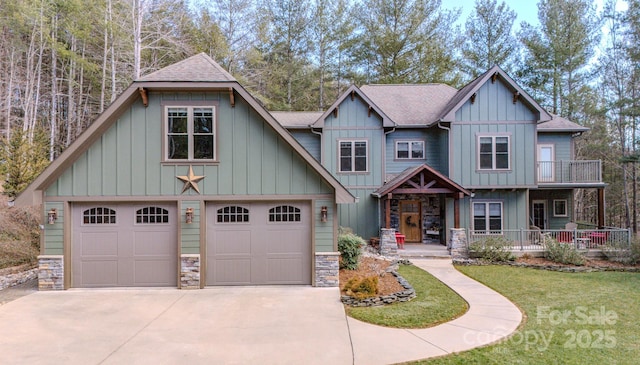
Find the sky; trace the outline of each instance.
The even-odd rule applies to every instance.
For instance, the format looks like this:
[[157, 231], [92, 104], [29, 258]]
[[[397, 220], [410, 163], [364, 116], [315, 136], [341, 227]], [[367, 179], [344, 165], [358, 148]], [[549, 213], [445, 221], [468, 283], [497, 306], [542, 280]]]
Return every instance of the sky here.
[[[519, 30], [521, 22], [525, 21], [530, 24], [537, 26], [539, 24], [537, 14], [538, 9], [536, 0], [503, 0], [508, 5], [510, 9], [515, 11], [517, 15], [517, 18], [514, 23], [514, 30]], [[458, 24], [464, 27], [464, 24], [470, 13], [474, 10], [475, 0], [442, 0], [442, 8], [447, 9], [462, 8], [462, 11], [458, 19]], [[502, 2], [499, 0], [498, 4]]]

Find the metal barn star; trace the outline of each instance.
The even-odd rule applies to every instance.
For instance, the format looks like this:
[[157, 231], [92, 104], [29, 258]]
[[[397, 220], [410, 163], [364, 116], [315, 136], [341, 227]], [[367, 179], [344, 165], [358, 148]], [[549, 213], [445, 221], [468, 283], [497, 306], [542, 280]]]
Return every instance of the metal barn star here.
[[184, 176], [177, 176], [175, 177], [184, 182], [184, 185], [181, 193], [183, 193], [189, 189], [189, 188], [193, 188], [200, 195], [200, 191], [197, 183], [201, 180], [206, 176], [198, 176], [194, 174], [191, 164], [189, 167], [188, 175]]

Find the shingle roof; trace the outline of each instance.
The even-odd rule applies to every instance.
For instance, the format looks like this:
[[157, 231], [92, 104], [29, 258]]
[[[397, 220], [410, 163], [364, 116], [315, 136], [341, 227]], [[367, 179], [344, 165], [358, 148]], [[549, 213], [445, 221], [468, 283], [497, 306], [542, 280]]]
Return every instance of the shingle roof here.
[[135, 81], [144, 82], [165, 82], [169, 81], [196, 82], [222, 82], [237, 81], [234, 77], [226, 71], [205, 53], [201, 53], [184, 60], [144, 76]]
[[397, 124], [401, 126], [407, 126], [431, 124], [437, 121], [440, 114], [451, 98], [456, 94], [457, 90], [450, 86], [442, 84], [412, 84], [410, 85], [366, 85], [362, 86], [361, 91], [365, 94], [377, 105]]
[[580, 125], [560, 116], [552, 114], [552, 120], [538, 124], [537, 128], [539, 132], [581, 132], [588, 131], [589, 128]]
[[271, 112], [271, 115], [283, 126], [287, 128], [309, 128], [309, 126], [315, 122], [322, 116], [323, 112], [304, 112], [282, 111], [275, 112]]

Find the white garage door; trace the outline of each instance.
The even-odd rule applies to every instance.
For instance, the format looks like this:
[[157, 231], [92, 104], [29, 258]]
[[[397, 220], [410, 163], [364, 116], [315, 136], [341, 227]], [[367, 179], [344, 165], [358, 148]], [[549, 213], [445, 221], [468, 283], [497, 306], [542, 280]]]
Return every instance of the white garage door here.
[[207, 285], [250, 285], [291, 284], [311, 284], [311, 232], [310, 209], [308, 203], [260, 203], [249, 203], [207, 204], [207, 214], [206, 281]]
[[177, 225], [175, 205], [165, 204], [110, 204], [99, 203], [91, 204], [73, 205], [72, 265], [72, 287], [128, 287], [177, 286]]

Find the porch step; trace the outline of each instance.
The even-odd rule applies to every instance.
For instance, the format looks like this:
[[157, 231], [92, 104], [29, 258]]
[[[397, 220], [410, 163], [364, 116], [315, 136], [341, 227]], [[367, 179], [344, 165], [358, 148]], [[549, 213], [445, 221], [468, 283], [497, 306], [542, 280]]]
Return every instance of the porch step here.
[[418, 258], [441, 259], [451, 259], [450, 254], [447, 249], [446, 246], [438, 244], [405, 244], [403, 249], [398, 249], [398, 255], [402, 258]]

